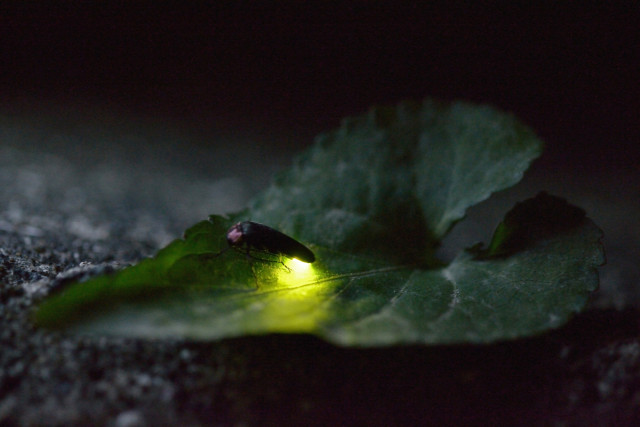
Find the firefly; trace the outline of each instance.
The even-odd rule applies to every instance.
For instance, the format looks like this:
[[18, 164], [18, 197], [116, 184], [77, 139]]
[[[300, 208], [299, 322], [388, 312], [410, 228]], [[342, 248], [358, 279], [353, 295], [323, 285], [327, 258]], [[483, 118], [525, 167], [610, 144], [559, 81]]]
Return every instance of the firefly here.
[[315, 256], [312, 251], [301, 243], [279, 231], [265, 225], [250, 221], [243, 221], [235, 224], [227, 231], [226, 238], [230, 248], [234, 248], [251, 256], [251, 251], [261, 252], [279, 256], [283, 256], [312, 264], [315, 260]]

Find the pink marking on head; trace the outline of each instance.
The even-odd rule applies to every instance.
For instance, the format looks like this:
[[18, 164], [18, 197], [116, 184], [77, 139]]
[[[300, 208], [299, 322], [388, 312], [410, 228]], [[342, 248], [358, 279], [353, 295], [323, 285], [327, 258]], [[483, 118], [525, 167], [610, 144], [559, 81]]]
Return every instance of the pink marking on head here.
[[243, 235], [242, 231], [240, 227], [240, 223], [237, 223], [228, 230], [227, 235], [227, 240], [229, 244], [229, 245], [233, 246], [238, 245], [242, 243]]

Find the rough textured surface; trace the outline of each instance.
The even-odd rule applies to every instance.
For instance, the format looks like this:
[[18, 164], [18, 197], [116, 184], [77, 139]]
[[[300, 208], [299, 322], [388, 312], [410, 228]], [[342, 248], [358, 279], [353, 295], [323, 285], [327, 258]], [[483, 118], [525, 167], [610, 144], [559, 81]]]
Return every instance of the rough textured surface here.
[[603, 269], [602, 287], [591, 309], [560, 330], [534, 339], [488, 346], [440, 347], [406, 347], [377, 350], [342, 349], [306, 336], [271, 336], [231, 340], [210, 344], [75, 337], [33, 329], [27, 317], [35, 301], [68, 281], [133, 263], [150, 254], [208, 213], [241, 207], [253, 185], [266, 186], [264, 168], [244, 168], [252, 163], [261, 166], [260, 156], [245, 156], [240, 164], [227, 164], [227, 174], [249, 171], [244, 182], [226, 178], [219, 169], [210, 175], [194, 173], [187, 160], [219, 157], [221, 152], [201, 146], [182, 146], [173, 159], [151, 159], [130, 153], [145, 153], [151, 145], [119, 135], [106, 142], [103, 135], [82, 134], [97, 141], [91, 152], [75, 150], [79, 135], [42, 128], [37, 132], [18, 133], [4, 122], [0, 154], [0, 425], [87, 425], [133, 426], [148, 425], [261, 425], [269, 421], [284, 421], [289, 424], [326, 424], [371, 425], [418, 424], [457, 425], [468, 423], [535, 425], [568, 424], [630, 425], [640, 420], [640, 340], [637, 260], [639, 228], [628, 229], [637, 217], [638, 207], [636, 187], [612, 201], [608, 195], [615, 177], [593, 184], [583, 177], [557, 192], [558, 180], [544, 167], [511, 192], [499, 195], [471, 212], [468, 225], [456, 229], [441, 251], [445, 257], [459, 246], [489, 236], [498, 219], [516, 202], [546, 188], [585, 208], [606, 233], [609, 265]]

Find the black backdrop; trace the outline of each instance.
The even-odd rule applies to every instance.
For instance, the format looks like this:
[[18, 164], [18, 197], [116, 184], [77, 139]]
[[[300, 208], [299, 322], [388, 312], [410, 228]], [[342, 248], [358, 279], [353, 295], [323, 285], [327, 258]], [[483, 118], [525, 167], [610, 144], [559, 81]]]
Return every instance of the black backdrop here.
[[516, 113], [537, 130], [549, 144], [547, 150], [557, 162], [576, 162], [590, 169], [633, 169], [640, 158], [640, 64], [638, 58], [640, 46], [640, 6], [632, 2], [589, 5], [584, 2], [537, 2], [525, 8], [521, 2], [474, 3], [470, 2], [325, 1], [319, 2], [59, 2], [4, 2], [0, 8], [0, 90], [3, 109], [98, 105], [126, 115], [175, 119], [200, 127], [214, 121], [231, 127], [256, 126], [278, 130], [300, 130], [301, 139], [308, 139], [319, 130], [334, 127], [342, 116], [360, 113], [373, 103], [394, 103], [401, 99], [428, 96], [488, 103]]

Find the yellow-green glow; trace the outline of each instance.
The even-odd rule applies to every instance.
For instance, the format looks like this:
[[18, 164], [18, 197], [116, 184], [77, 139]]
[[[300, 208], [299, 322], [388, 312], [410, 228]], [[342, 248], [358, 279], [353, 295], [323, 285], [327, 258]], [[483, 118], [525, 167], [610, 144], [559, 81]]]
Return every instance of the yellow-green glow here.
[[317, 274], [312, 265], [295, 259], [286, 259], [285, 264], [290, 271], [284, 268], [279, 270], [278, 275], [278, 284], [281, 286], [297, 286], [311, 282], [317, 278]]
[[290, 268], [301, 269], [299, 270], [305, 269], [309, 269], [311, 268], [311, 264], [303, 261], [301, 261], [295, 258], [291, 259], [290, 259], [284, 264], [287, 264]]
[[321, 275], [320, 270], [312, 264], [293, 259], [285, 259], [284, 262], [287, 268], [280, 267], [277, 271], [277, 287], [262, 294], [262, 302], [260, 315], [255, 319], [260, 328], [268, 326], [271, 330], [281, 332], [288, 332], [311, 331], [315, 329], [320, 321], [327, 314], [322, 310], [318, 310], [326, 292], [325, 284], [317, 282]]

